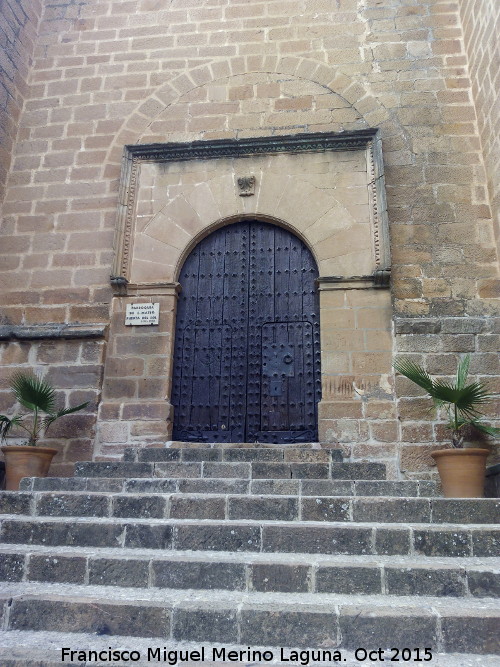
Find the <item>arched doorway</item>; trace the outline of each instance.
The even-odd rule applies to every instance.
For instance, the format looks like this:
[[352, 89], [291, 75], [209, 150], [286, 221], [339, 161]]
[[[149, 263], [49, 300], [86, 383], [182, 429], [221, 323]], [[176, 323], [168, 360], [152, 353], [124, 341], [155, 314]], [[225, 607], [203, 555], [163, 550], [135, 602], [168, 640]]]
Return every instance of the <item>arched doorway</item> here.
[[182, 289], [179, 299], [176, 325], [172, 401], [174, 408], [174, 440], [206, 442], [270, 442], [285, 443], [313, 441], [317, 439], [317, 404], [321, 395], [318, 294], [315, 282], [318, 272], [314, 258], [302, 241], [286, 229], [255, 220], [245, 220], [217, 230], [200, 242], [186, 259], [179, 277]]

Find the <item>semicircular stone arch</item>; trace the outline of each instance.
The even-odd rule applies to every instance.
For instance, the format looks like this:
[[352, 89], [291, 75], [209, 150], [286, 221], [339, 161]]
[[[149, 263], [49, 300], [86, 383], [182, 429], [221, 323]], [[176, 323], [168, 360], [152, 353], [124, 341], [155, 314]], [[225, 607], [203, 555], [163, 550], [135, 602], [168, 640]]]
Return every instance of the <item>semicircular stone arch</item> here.
[[309, 243], [300, 229], [286, 221], [277, 217], [258, 213], [239, 213], [232, 216], [217, 220], [207, 226], [198, 234], [193, 239], [184, 249], [180, 255], [174, 273], [174, 280], [178, 281], [183, 266], [187, 258], [198, 244], [205, 238], [221, 228], [233, 224], [247, 220], [270, 224], [283, 229], [297, 237], [305, 246], [312, 256], [317, 267], [318, 259], [314, 249]]
[[362, 114], [341, 95], [314, 81], [304, 80], [291, 75], [263, 72], [255, 72], [229, 76], [194, 88], [178, 98], [174, 104], [168, 106], [151, 121], [137, 143], [163, 143], [167, 137], [172, 141], [185, 141], [220, 138], [235, 138], [258, 134], [312, 132], [320, 130], [338, 132], [354, 130], [369, 127]]
[[[304, 94], [299, 94], [298, 98], [309, 97], [305, 90], [315, 87], [322, 99], [315, 109], [293, 108], [294, 104], [306, 106], [307, 102], [303, 100], [291, 102], [297, 96], [285, 94], [278, 106], [283, 106], [268, 113], [276, 115], [266, 120], [277, 120], [280, 113], [289, 115], [289, 121], [293, 112], [314, 111], [304, 123], [304, 117], [296, 124], [283, 124], [278, 127], [267, 124], [256, 127], [249, 119], [241, 119], [240, 124], [248, 123], [247, 127], [229, 127], [223, 130], [195, 129], [196, 124], [188, 130], [178, 122], [177, 129], [164, 127], [166, 134], [156, 135], [161, 142], [178, 141], [191, 141], [212, 138], [216, 135], [227, 137], [250, 136], [264, 136], [268, 134], [288, 132], [293, 133], [308, 131], [341, 131], [343, 123], [357, 123], [367, 127], [387, 127], [387, 134], [404, 137], [404, 131], [380, 101], [361, 83], [323, 63], [305, 58], [288, 57], [280, 59], [273, 57], [250, 56], [246, 58], [230, 58], [224, 62], [216, 61], [198, 66], [189, 72], [178, 75], [157, 88], [129, 117], [117, 133], [108, 153], [108, 162], [117, 164], [121, 161], [123, 145], [141, 143], [152, 136], [150, 128], [162, 116], [169, 117], [172, 126], [176, 114], [169, 109], [175, 109], [182, 98], [196, 98], [199, 90], [219, 86], [222, 95], [223, 81], [248, 78], [240, 87], [253, 86], [254, 78], [269, 77], [269, 84], [277, 83], [276, 79], [286, 81], [295, 81], [298, 90], [303, 85]], [[226, 103], [240, 101], [243, 109], [253, 106], [257, 98], [248, 89], [240, 91], [242, 99], [227, 100], [217, 99], [206, 104]], [[281, 98], [274, 97], [273, 86], [253, 91], [255, 95], [268, 94], [260, 99], [260, 104], [267, 104], [268, 109]], [[316, 112], [328, 110], [329, 104], [332, 111], [337, 111], [326, 123], [318, 122], [324, 115]], [[338, 109], [351, 109], [349, 119], [342, 117]], [[333, 96], [328, 101], [324, 96], [329, 94]], [[314, 130], [308, 129], [311, 123], [315, 126]], [[254, 114], [262, 113], [252, 110]], [[247, 115], [242, 111], [241, 116]]]

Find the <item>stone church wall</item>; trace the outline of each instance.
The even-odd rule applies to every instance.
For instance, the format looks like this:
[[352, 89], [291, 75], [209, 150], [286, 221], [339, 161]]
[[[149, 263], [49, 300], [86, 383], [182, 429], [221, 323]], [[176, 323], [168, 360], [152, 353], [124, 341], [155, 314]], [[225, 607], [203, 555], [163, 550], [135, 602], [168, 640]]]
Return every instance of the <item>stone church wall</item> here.
[[4, 0], [0, 4], [0, 206], [4, 198], [7, 175], [9, 171], [13, 146], [16, 139], [21, 111], [27, 94], [28, 81], [37, 34], [38, 25], [42, 11], [41, 0]]
[[499, 99], [500, 81], [500, 46], [498, 37], [500, 33], [500, 5], [494, 0], [466, 0], [459, 3], [462, 20], [465, 47], [468, 58], [472, 89], [472, 95], [475, 105], [479, 132], [487, 173], [487, 181], [494, 218], [496, 225], [497, 243], [500, 243], [500, 166], [498, 158], [500, 151], [500, 103]]
[[[271, 136], [379, 128], [382, 139], [392, 260], [392, 318], [374, 319], [369, 336], [383, 340], [383, 355], [390, 349], [424, 363], [431, 373], [451, 375], [461, 354], [471, 352], [473, 373], [499, 391], [498, 263], [489, 193], [495, 190], [493, 120], [482, 108], [489, 108], [495, 80], [483, 85], [479, 64], [470, 57], [483, 28], [471, 26], [472, 3], [464, 3], [465, 49], [458, 3], [438, 0], [378, 3], [373, 0], [267, 0], [252, 2], [237, 0], [46, 0], [41, 22], [5, 199], [1, 232], [5, 259], [2, 279], [3, 364], [1, 406], [8, 406], [4, 382], [12, 367], [34, 367], [53, 375], [61, 393], [84, 392], [99, 404], [110, 313], [121, 318], [123, 303], [110, 286], [124, 145]], [[447, 439], [444, 427], [429, 411], [429, 404], [401, 378], [394, 379], [386, 361], [388, 397], [365, 395], [362, 404], [352, 382], [338, 379], [356, 377], [354, 355], [346, 356], [330, 383], [339, 383], [343, 406], [330, 415], [329, 441], [340, 441], [352, 458], [380, 458], [391, 463], [391, 476], [428, 474], [429, 451]], [[130, 435], [124, 414], [142, 416], [138, 434], [153, 444], [158, 436], [155, 424], [166, 415], [147, 413], [156, 375], [165, 375], [165, 364], [135, 364], [136, 351], [120, 348], [127, 376], [147, 393], [134, 392], [129, 408], [118, 400], [102, 402], [99, 420], [110, 424], [94, 455], [105, 457], [119, 454]], [[86, 415], [72, 447], [60, 441], [63, 471], [77, 458], [89, 458], [96, 427], [96, 407]], [[372, 301], [355, 305], [362, 310], [381, 298], [381, 309], [389, 313], [387, 292], [369, 296]], [[337, 306], [352, 317], [350, 296]], [[53, 338], [33, 342], [44, 328]], [[366, 367], [377, 361], [366, 357]], [[92, 338], [80, 338], [91, 329]]]

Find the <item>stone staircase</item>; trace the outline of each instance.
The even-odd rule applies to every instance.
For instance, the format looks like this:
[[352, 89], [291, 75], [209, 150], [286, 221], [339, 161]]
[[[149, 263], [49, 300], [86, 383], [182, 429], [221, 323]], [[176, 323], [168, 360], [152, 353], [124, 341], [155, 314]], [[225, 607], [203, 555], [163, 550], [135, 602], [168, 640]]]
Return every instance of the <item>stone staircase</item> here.
[[[0, 493], [0, 599], [3, 630], [0, 634], [0, 662], [1, 666], [83, 664], [85, 660], [61, 660], [61, 647], [84, 650], [132, 647], [142, 655], [137, 664], [159, 664], [158, 653], [148, 662], [148, 649], [206, 651], [205, 664], [213, 663], [213, 649], [219, 647], [214, 664], [305, 664], [292, 650], [330, 651], [330, 656], [310, 653], [310, 664], [332, 664], [340, 654], [343, 665], [374, 665], [399, 653], [399, 661], [441, 666], [500, 665], [500, 607], [496, 599], [500, 593], [498, 499], [442, 499], [434, 481], [385, 481], [385, 467], [379, 463], [345, 463], [339, 450], [251, 445], [243, 447], [185, 447], [127, 450], [122, 462], [78, 462], [74, 478], [24, 479], [21, 491]], [[240, 662], [228, 658], [228, 650], [245, 651], [248, 647], [272, 652], [272, 662], [242, 652]], [[84, 664], [123, 664], [119, 661], [88, 662]]]

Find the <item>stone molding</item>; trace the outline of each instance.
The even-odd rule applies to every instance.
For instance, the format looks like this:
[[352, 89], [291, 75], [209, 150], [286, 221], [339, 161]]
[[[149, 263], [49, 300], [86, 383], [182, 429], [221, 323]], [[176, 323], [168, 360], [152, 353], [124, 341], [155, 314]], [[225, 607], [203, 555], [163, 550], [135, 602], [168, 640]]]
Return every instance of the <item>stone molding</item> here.
[[0, 327], [0, 340], [46, 340], [69, 339], [89, 339], [102, 338], [106, 336], [108, 324], [98, 323], [96, 324], [48, 324], [24, 326], [20, 325], [5, 325]]
[[366, 276], [349, 276], [351, 277], [338, 276], [318, 277], [317, 282], [319, 291], [343, 290], [358, 289], [388, 289], [390, 286], [390, 278], [391, 272], [390, 268], [376, 270], [373, 274]]
[[114, 292], [114, 296], [124, 297], [145, 296], [177, 296], [181, 290], [181, 284], [177, 282], [142, 283], [131, 283], [126, 279], [118, 277], [112, 277], [111, 282]]
[[309, 153], [313, 152], [366, 150], [369, 176], [369, 195], [373, 216], [373, 250], [376, 269], [384, 269], [390, 265], [390, 248], [381, 137], [378, 129], [370, 128], [350, 132], [305, 134], [271, 137], [202, 141], [187, 143], [177, 143], [130, 145], [124, 147], [118, 209], [118, 217], [115, 241], [116, 252], [114, 261], [112, 284], [119, 293], [128, 293], [128, 286], [124, 287], [129, 279], [133, 253], [138, 184], [140, 178], [141, 164], [224, 158], [233, 158], [284, 153]]

